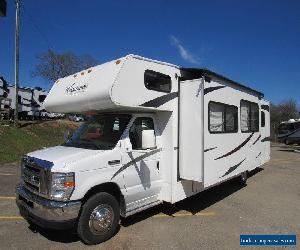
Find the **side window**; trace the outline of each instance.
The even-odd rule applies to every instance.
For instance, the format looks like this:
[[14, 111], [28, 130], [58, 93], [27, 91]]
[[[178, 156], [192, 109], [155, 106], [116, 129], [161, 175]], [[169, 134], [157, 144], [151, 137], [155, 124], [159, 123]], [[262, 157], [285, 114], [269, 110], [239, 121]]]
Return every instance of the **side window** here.
[[257, 103], [249, 102], [250, 101], [241, 100], [240, 106], [241, 120], [241, 131], [244, 132], [255, 132], [259, 131], [259, 108]]
[[152, 90], [169, 93], [171, 92], [171, 77], [167, 75], [157, 72], [150, 70], [146, 70], [144, 74], [144, 83], [146, 88]]
[[261, 113], [261, 127], [265, 127], [265, 114], [262, 110]]
[[154, 123], [152, 118], [148, 117], [140, 117], [136, 118], [130, 129], [129, 134], [129, 138], [132, 145], [132, 149], [142, 149], [142, 131], [145, 130], [154, 130]]
[[209, 129], [210, 133], [233, 133], [237, 132], [238, 128], [238, 108], [235, 106], [223, 104], [222, 103], [210, 102], [209, 105]]

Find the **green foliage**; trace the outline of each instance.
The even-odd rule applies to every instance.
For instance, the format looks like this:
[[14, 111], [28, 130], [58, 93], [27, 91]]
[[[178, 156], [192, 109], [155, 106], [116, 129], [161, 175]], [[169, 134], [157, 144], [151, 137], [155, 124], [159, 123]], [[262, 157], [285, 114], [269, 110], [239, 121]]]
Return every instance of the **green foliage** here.
[[63, 135], [65, 130], [75, 130], [78, 125], [74, 124], [64, 121], [51, 121], [47, 122], [23, 124], [20, 128], [16, 128], [13, 126], [4, 125], [0, 125], [0, 164], [19, 161], [23, 155], [29, 152], [47, 147], [53, 146], [61, 144], [64, 140]]

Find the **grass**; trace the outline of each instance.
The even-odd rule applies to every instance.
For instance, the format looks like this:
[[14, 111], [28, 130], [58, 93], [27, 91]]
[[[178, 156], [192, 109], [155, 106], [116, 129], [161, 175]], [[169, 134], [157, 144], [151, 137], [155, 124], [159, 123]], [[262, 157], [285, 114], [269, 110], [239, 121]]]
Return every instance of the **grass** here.
[[21, 124], [19, 128], [17, 128], [11, 125], [4, 124], [0, 124], [0, 164], [15, 162], [20, 161], [21, 157], [25, 154], [29, 152], [47, 147], [53, 146], [61, 144], [64, 140], [64, 132], [67, 130], [74, 130], [80, 125], [75, 123], [67, 121], [61, 120], [56, 121], [49, 121], [29, 122]]

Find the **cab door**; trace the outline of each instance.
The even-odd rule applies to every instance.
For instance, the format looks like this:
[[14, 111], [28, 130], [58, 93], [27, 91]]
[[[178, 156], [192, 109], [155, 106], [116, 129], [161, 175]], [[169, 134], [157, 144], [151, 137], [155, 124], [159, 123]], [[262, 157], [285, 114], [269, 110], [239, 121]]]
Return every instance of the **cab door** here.
[[143, 130], [155, 130], [156, 142], [157, 140], [158, 129], [152, 116], [140, 116], [135, 118], [128, 130], [128, 134], [125, 140], [125, 149], [122, 158], [122, 163], [124, 171], [123, 173], [124, 177], [124, 183], [126, 191], [125, 199], [127, 210], [129, 211], [142, 206], [149, 204], [158, 200], [161, 187], [161, 176], [159, 162], [160, 164], [160, 149], [157, 145], [155, 148], [147, 149], [142, 149], [142, 143], [141, 138]]

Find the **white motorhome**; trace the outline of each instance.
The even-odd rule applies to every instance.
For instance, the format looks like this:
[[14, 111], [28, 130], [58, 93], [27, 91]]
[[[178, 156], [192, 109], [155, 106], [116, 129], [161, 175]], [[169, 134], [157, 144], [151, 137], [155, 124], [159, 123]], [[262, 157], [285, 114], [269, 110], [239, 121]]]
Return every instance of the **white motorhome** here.
[[262, 165], [270, 159], [270, 129], [269, 102], [263, 99], [264, 94], [205, 69], [181, 68], [175, 65], [132, 55], [128, 56], [94, 67], [56, 81], [45, 101], [46, 110], [53, 112], [90, 114], [91, 118], [85, 123], [67, 140], [65, 144], [29, 153], [23, 158], [21, 165], [22, 175], [21, 182], [16, 188], [18, 204], [21, 214], [31, 222], [47, 227], [58, 227], [76, 226], [78, 234], [86, 244], [96, 244], [111, 238], [118, 225], [120, 216], [125, 217], [164, 202], [175, 203], [234, 177], [239, 177], [245, 183], [248, 172]]

